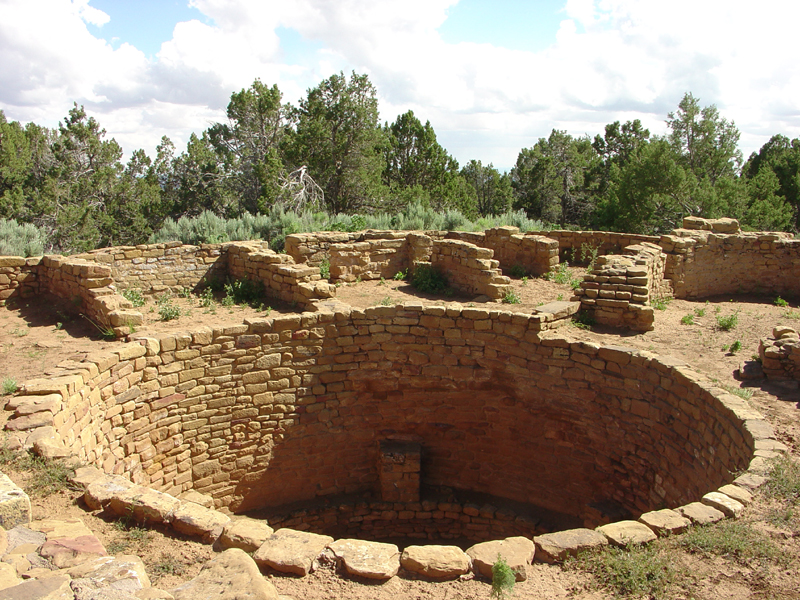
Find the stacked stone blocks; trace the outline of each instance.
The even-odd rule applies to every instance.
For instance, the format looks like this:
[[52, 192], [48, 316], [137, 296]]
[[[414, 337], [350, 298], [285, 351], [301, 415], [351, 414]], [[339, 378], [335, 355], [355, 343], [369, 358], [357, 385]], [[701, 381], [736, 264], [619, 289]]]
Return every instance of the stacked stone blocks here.
[[465, 294], [485, 295], [494, 300], [500, 299], [512, 289], [509, 278], [502, 275], [498, 261], [493, 259], [493, 251], [487, 248], [482, 248], [469, 243], [458, 240], [445, 239], [434, 241], [430, 261], [432, 267], [441, 271], [446, 276], [451, 287]]

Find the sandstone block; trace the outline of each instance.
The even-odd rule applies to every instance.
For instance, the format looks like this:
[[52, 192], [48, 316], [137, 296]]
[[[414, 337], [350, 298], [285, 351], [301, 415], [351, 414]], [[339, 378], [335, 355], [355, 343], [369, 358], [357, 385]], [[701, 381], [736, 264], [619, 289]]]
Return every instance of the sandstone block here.
[[150, 588], [150, 581], [143, 562], [139, 557], [132, 555], [119, 555], [115, 556], [105, 556], [89, 560], [68, 570], [68, 574], [85, 589], [109, 588], [133, 594], [140, 590]]
[[72, 538], [59, 538], [45, 541], [38, 553], [58, 568], [66, 568], [75, 566], [97, 557], [106, 555], [106, 550], [97, 537], [93, 535], [83, 535]]
[[30, 522], [31, 514], [31, 504], [28, 495], [15, 484], [4, 474], [0, 472], [0, 526], [7, 530], [15, 527], [21, 524], [26, 524]]
[[205, 541], [213, 543], [220, 535], [225, 525], [230, 521], [230, 517], [216, 510], [201, 506], [192, 502], [183, 501], [178, 508], [174, 510], [172, 517], [172, 525], [177, 531], [189, 535], [202, 537]]
[[257, 564], [261, 566], [267, 566], [277, 571], [292, 573], [303, 576], [311, 572], [314, 562], [329, 543], [333, 542], [333, 537], [283, 528], [276, 531], [262, 544], [253, 557]]
[[70, 587], [70, 577], [65, 574], [60, 574], [49, 577], [38, 579], [30, 579], [18, 585], [4, 589], [2, 594], [3, 600], [74, 600], [75, 596]]
[[99, 510], [104, 508], [108, 505], [112, 498], [125, 492], [135, 485], [131, 481], [119, 476], [102, 475], [90, 483], [86, 488], [84, 495], [84, 500], [88, 507], [93, 510]]
[[662, 509], [642, 514], [638, 520], [649, 527], [657, 536], [662, 537], [673, 534], [681, 534], [691, 525], [691, 521], [677, 512], [669, 509]]
[[596, 528], [596, 530], [606, 536], [611, 544], [618, 546], [625, 546], [629, 544], [641, 544], [650, 542], [656, 539], [656, 534], [647, 526], [639, 522], [627, 520], [608, 524]]
[[740, 502], [720, 492], [710, 492], [702, 497], [701, 502], [722, 512], [728, 517], [738, 517], [745, 506]]
[[170, 591], [176, 600], [201, 600], [205, 599], [224, 600], [278, 600], [278, 594], [273, 585], [261, 575], [256, 562], [240, 549], [234, 548], [224, 551], [218, 556], [204, 564], [198, 576], [186, 583]]
[[510, 568], [514, 571], [516, 580], [521, 581], [527, 579], [526, 566], [531, 563], [535, 552], [535, 547], [532, 541], [520, 536], [510, 537], [503, 540], [495, 540], [477, 544], [466, 550], [466, 554], [472, 559], [473, 568], [478, 575], [492, 579], [492, 567], [500, 555], [504, 559]]
[[22, 580], [18, 575], [15, 567], [6, 563], [0, 563], [0, 590], [4, 590], [7, 588], [15, 586], [23, 582]]
[[407, 546], [400, 557], [400, 563], [404, 569], [434, 579], [454, 579], [469, 572], [471, 564], [469, 556], [459, 548], [455, 546], [428, 545], [430, 546]]
[[355, 539], [342, 539], [328, 544], [328, 548], [332, 551], [338, 560], [342, 561], [348, 573], [352, 575], [373, 579], [388, 579], [396, 575], [400, 566], [400, 555], [398, 547], [393, 544], [366, 541]]
[[562, 562], [569, 556], [577, 556], [578, 552], [607, 545], [609, 540], [602, 533], [586, 528], [577, 528], [534, 537], [535, 549], [535, 559], [542, 562], [553, 563]]
[[258, 550], [270, 536], [274, 533], [272, 528], [268, 526], [266, 521], [245, 517], [232, 520], [225, 525], [220, 540], [220, 544], [225, 548], [239, 548], [247, 552], [252, 552]]
[[181, 502], [173, 496], [141, 486], [135, 485], [112, 496], [108, 503], [108, 508], [113, 512], [121, 516], [131, 516], [140, 522], [168, 523], [172, 521], [174, 512], [180, 507]]
[[690, 519], [694, 524], [703, 525], [714, 523], [719, 521], [725, 518], [725, 514], [713, 507], [698, 502], [694, 502], [677, 509], [680, 514]]
[[746, 489], [738, 485], [726, 484], [717, 491], [741, 503], [742, 505], [746, 506], [753, 502], [753, 494]]

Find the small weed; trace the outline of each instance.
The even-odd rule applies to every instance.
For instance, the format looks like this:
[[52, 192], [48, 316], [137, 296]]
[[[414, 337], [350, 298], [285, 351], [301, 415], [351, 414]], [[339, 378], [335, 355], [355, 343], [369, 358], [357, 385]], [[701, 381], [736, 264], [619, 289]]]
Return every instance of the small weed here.
[[55, 327], [57, 331], [58, 330], [61, 330], [63, 327], [63, 323], [61, 322], [57, 322]]
[[184, 574], [185, 570], [185, 565], [177, 561], [175, 557], [166, 553], [162, 553], [159, 561], [151, 565], [151, 572], [155, 575], [157, 579], [165, 575], [179, 576]]
[[383, 276], [381, 276], [378, 285], [381, 286], [385, 286], [386, 284], [386, 282]]
[[380, 300], [379, 304], [382, 306], [392, 306], [396, 303], [395, 302], [391, 297], [387, 296]]
[[223, 307], [229, 308], [234, 306], [235, 305], [235, 301], [233, 297], [227, 295], [222, 299], [221, 303]]
[[580, 287], [581, 279], [573, 278], [569, 268], [569, 263], [566, 261], [559, 264], [557, 268], [546, 273], [542, 278], [555, 283], [569, 285], [574, 289]]
[[171, 292], [168, 290], [156, 298], [156, 304], [160, 306], [166, 304], [171, 303], [172, 297], [173, 297]]
[[212, 288], [207, 286], [199, 296], [199, 305], [202, 307], [211, 307], [214, 303], [214, 294]]
[[731, 344], [730, 348], [730, 352], [734, 354], [742, 349], [742, 344], [740, 340], [736, 340]]
[[527, 276], [523, 276], [521, 279], [521, 285], [524, 286], [528, 284], [529, 279]]
[[721, 313], [722, 308], [720, 307], [722, 306], [716, 306], [714, 310], [714, 313], [717, 314]]
[[767, 516], [767, 520], [773, 525], [780, 528], [793, 529], [797, 516], [793, 506], [783, 506], [779, 508], [769, 510]]
[[727, 385], [722, 385], [721, 387], [730, 393], [740, 397], [744, 399], [748, 400], [753, 397], [754, 391], [750, 388], [741, 388], [733, 386]]
[[192, 293], [190, 288], [186, 287], [182, 287], [179, 292], [178, 296], [184, 299], [189, 299], [192, 297]]
[[244, 278], [225, 284], [226, 298], [230, 296], [235, 304], [245, 304], [252, 305], [260, 300], [264, 295], [264, 286], [262, 282]]
[[783, 455], [774, 460], [770, 468], [769, 479], [762, 491], [770, 498], [781, 500], [792, 506], [800, 506], [800, 462], [787, 455]]
[[581, 262], [587, 262], [587, 271], [593, 270], [598, 254], [599, 250], [599, 246], [593, 246], [584, 242], [581, 246], [580, 254]]
[[394, 275], [393, 279], [397, 281], [401, 281], [406, 279], [408, 274], [408, 270], [406, 269], [407, 270], [399, 271]]
[[144, 306], [145, 300], [141, 290], [138, 290], [134, 288], [129, 288], [126, 290], [122, 290], [122, 297], [132, 304], [136, 308]]
[[788, 302], [780, 297], [779, 295], [774, 301], [774, 304], [779, 307], [788, 307]]
[[714, 554], [745, 564], [755, 560], [769, 560], [779, 557], [779, 550], [766, 534], [755, 529], [749, 524], [743, 521], [725, 520], [712, 525], [695, 527], [689, 530], [679, 541], [679, 545], [688, 551], [694, 553]]
[[321, 263], [319, 268], [320, 270], [320, 275], [322, 279], [328, 280], [330, 277], [330, 260], [326, 259]]
[[17, 381], [11, 377], [5, 377], [2, 382], [3, 395], [10, 395], [16, 393], [19, 389]]
[[651, 598], [662, 598], [678, 576], [673, 562], [668, 556], [661, 552], [655, 544], [645, 546], [629, 546], [625, 548], [609, 547], [599, 551], [582, 553], [575, 559], [568, 560], [565, 564], [567, 568], [579, 569], [593, 574], [602, 586], [612, 591], [616, 598], [629, 596]]
[[704, 317], [706, 312], [706, 309], [708, 305], [708, 302], [705, 307], [701, 308], [698, 308], [694, 309], [694, 314], [698, 317]]
[[508, 290], [504, 295], [501, 301], [505, 304], [520, 304], [521, 300], [519, 296], [512, 290]]
[[563, 301], [564, 297], [564, 294], [558, 294], [556, 299], [558, 300], [556, 301]]
[[722, 331], [729, 331], [735, 328], [738, 324], [738, 310], [732, 314], [724, 317], [720, 316], [716, 316], [717, 328]]
[[666, 297], [662, 298], [655, 298], [651, 300], [651, 306], [658, 310], [662, 311], [666, 310], [668, 306], [671, 301], [671, 298]]
[[800, 319], [800, 312], [798, 311], [788, 310], [785, 314], [784, 312], [784, 317], [795, 320]]
[[492, 586], [491, 597], [502, 600], [512, 595], [516, 581], [516, 576], [514, 572], [502, 556], [498, 555], [497, 560], [492, 566]]
[[158, 308], [159, 315], [162, 321], [168, 321], [178, 319], [181, 315], [181, 309], [170, 302], [160, 304], [159, 310]]
[[421, 292], [434, 294], [443, 293], [448, 289], [448, 282], [446, 277], [441, 271], [426, 263], [422, 263], [415, 266], [411, 281], [412, 286]]
[[37, 497], [46, 497], [62, 490], [71, 489], [69, 479], [73, 474], [77, 465], [67, 463], [63, 461], [50, 459], [36, 456], [30, 453], [16, 453], [4, 447], [0, 451], [0, 464], [8, 464], [20, 471], [27, 471], [30, 475], [24, 490], [30, 495]]
[[101, 325], [95, 322], [87, 317], [85, 317], [97, 330], [103, 339], [112, 340], [116, 339], [116, 333], [111, 325]]
[[18, 337], [24, 337], [28, 335], [29, 333], [29, 329], [19, 327], [11, 331], [12, 334]]
[[514, 278], [517, 279], [525, 277], [528, 274], [524, 266], [518, 264], [514, 264], [509, 270], [509, 275]]
[[682, 317], [680, 322], [684, 325], [694, 325], [694, 315], [692, 314], [687, 314]]

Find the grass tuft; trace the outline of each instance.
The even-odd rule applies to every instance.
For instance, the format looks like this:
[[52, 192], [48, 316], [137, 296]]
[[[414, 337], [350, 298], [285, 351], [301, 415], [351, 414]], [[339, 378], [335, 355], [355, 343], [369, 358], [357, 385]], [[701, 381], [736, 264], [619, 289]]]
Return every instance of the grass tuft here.
[[694, 527], [681, 537], [678, 544], [689, 552], [718, 555], [746, 565], [752, 561], [767, 561], [779, 558], [780, 550], [765, 533], [755, 530], [748, 522], [731, 520], [724, 520], [712, 525]]
[[502, 600], [510, 596], [513, 592], [516, 581], [516, 577], [514, 572], [502, 556], [498, 554], [498, 558], [492, 567], [492, 586], [491, 597]]

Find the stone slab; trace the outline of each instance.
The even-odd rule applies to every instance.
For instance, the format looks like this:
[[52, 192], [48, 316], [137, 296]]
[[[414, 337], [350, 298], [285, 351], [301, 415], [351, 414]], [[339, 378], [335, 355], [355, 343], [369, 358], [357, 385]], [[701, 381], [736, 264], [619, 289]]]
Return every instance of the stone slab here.
[[753, 494], [746, 489], [737, 485], [728, 484], [719, 488], [718, 492], [719, 492], [737, 501], [743, 505], [746, 506], [752, 503], [753, 499]]
[[342, 561], [347, 572], [352, 575], [372, 579], [388, 579], [396, 575], [399, 570], [400, 564], [399, 558], [400, 554], [398, 547], [393, 544], [367, 541], [356, 539], [341, 539], [331, 543], [327, 546], [334, 554], [338, 560]]
[[492, 574], [492, 567], [499, 557], [502, 557], [514, 572], [517, 581], [524, 581], [527, 577], [526, 567], [533, 559], [535, 551], [534, 543], [530, 540], [520, 536], [507, 538], [503, 540], [495, 540], [477, 544], [466, 550], [466, 554], [472, 559], [473, 567], [476, 573], [491, 580]]
[[273, 585], [262, 576], [255, 561], [242, 550], [237, 548], [230, 548], [204, 564], [199, 574], [192, 580], [169, 591], [178, 600], [278, 600], [278, 594]]
[[42, 557], [48, 560], [59, 569], [72, 567], [97, 557], [106, 555], [106, 549], [95, 535], [85, 535], [73, 538], [60, 538], [46, 541], [42, 546], [39, 552]]
[[220, 537], [219, 542], [223, 548], [239, 548], [247, 552], [254, 552], [274, 533], [273, 529], [268, 525], [266, 521], [244, 517], [234, 519], [226, 524]]
[[130, 555], [118, 555], [99, 557], [85, 562], [68, 570], [68, 574], [75, 580], [85, 580], [95, 587], [108, 587], [134, 594], [139, 590], [150, 587], [150, 581], [143, 562], [138, 556]]
[[21, 489], [4, 473], [0, 473], [0, 526], [7, 530], [21, 524], [26, 524], [30, 522], [31, 516], [31, 504], [28, 495]]
[[179, 507], [172, 513], [172, 527], [176, 530], [187, 535], [197, 536], [209, 543], [213, 543], [221, 534], [225, 525], [230, 521], [230, 517], [220, 512], [189, 501], [181, 501]]
[[694, 502], [676, 509], [680, 514], [690, 519], [695, 525], [702, 525], [711, 524], [725, 519], [725, 514], [715, 508], [699, 502]]
[[662, 509], [642, 514], [637, 521], [649, 527], [658, 537], [664, 537], [670, 535], [676, 535], [684, 532], [687, 528], [691, 526], [691, 521], [674, 510], [666, 509]]
[[536, 536], [533, 540], [536, 546], [535, 559], [540, 562], [553, 563], [563, 562], [569, 556], [575, 556], [582, 551], [607, 545], [609, 540], [601, 533], [591, 529], [583, 528], [577, 528]]
[[401, 566], [408, 571], [433, 579], [454, 579], [469, 572], [471, 567], [471, 561], [464, 551], [455, 546], [428, 545], [424, 546], [407, 546], [400, 557]]
[[74, 595], [70, 586], [70, 577], [65, 574], [54, 575], [54, 576], [41, 579], [33, 579], [25, 581], [19, 585], [7, 588], [2, 593], [2, 600], [74, 600]]
[[253, 558], [259, 566], [267, 566], [277, 571], [292, 573], [303, 576], [311, 572], [314, 562], [328, 544], [334, 541], [333, 537], [284, 528], [274, 532], [256, 552]]
[[657, 538], [656, 534], [646, 525], [635, 521], [625, 520], [600, 526], [595, 529], [606, 536], [611, 544], [623, 547], [629, 544], [642, 544], [651, 542]]
[[744, 509], [744, 505], [740, 502], [720, 492], [710, 492], [702, 497], [701, 502], [722, 512], [728, 517], [738, 517]]
[[119, 495], [128, 490], [135, 485], [131, 481], [119, 476], [112, 476], [104, 475], [99, 477], [87, 485], [84, 495], [84, 500], [88, 507], [93, 510], [98, 510], [103, 509], [110, 503], [111, 499]]

